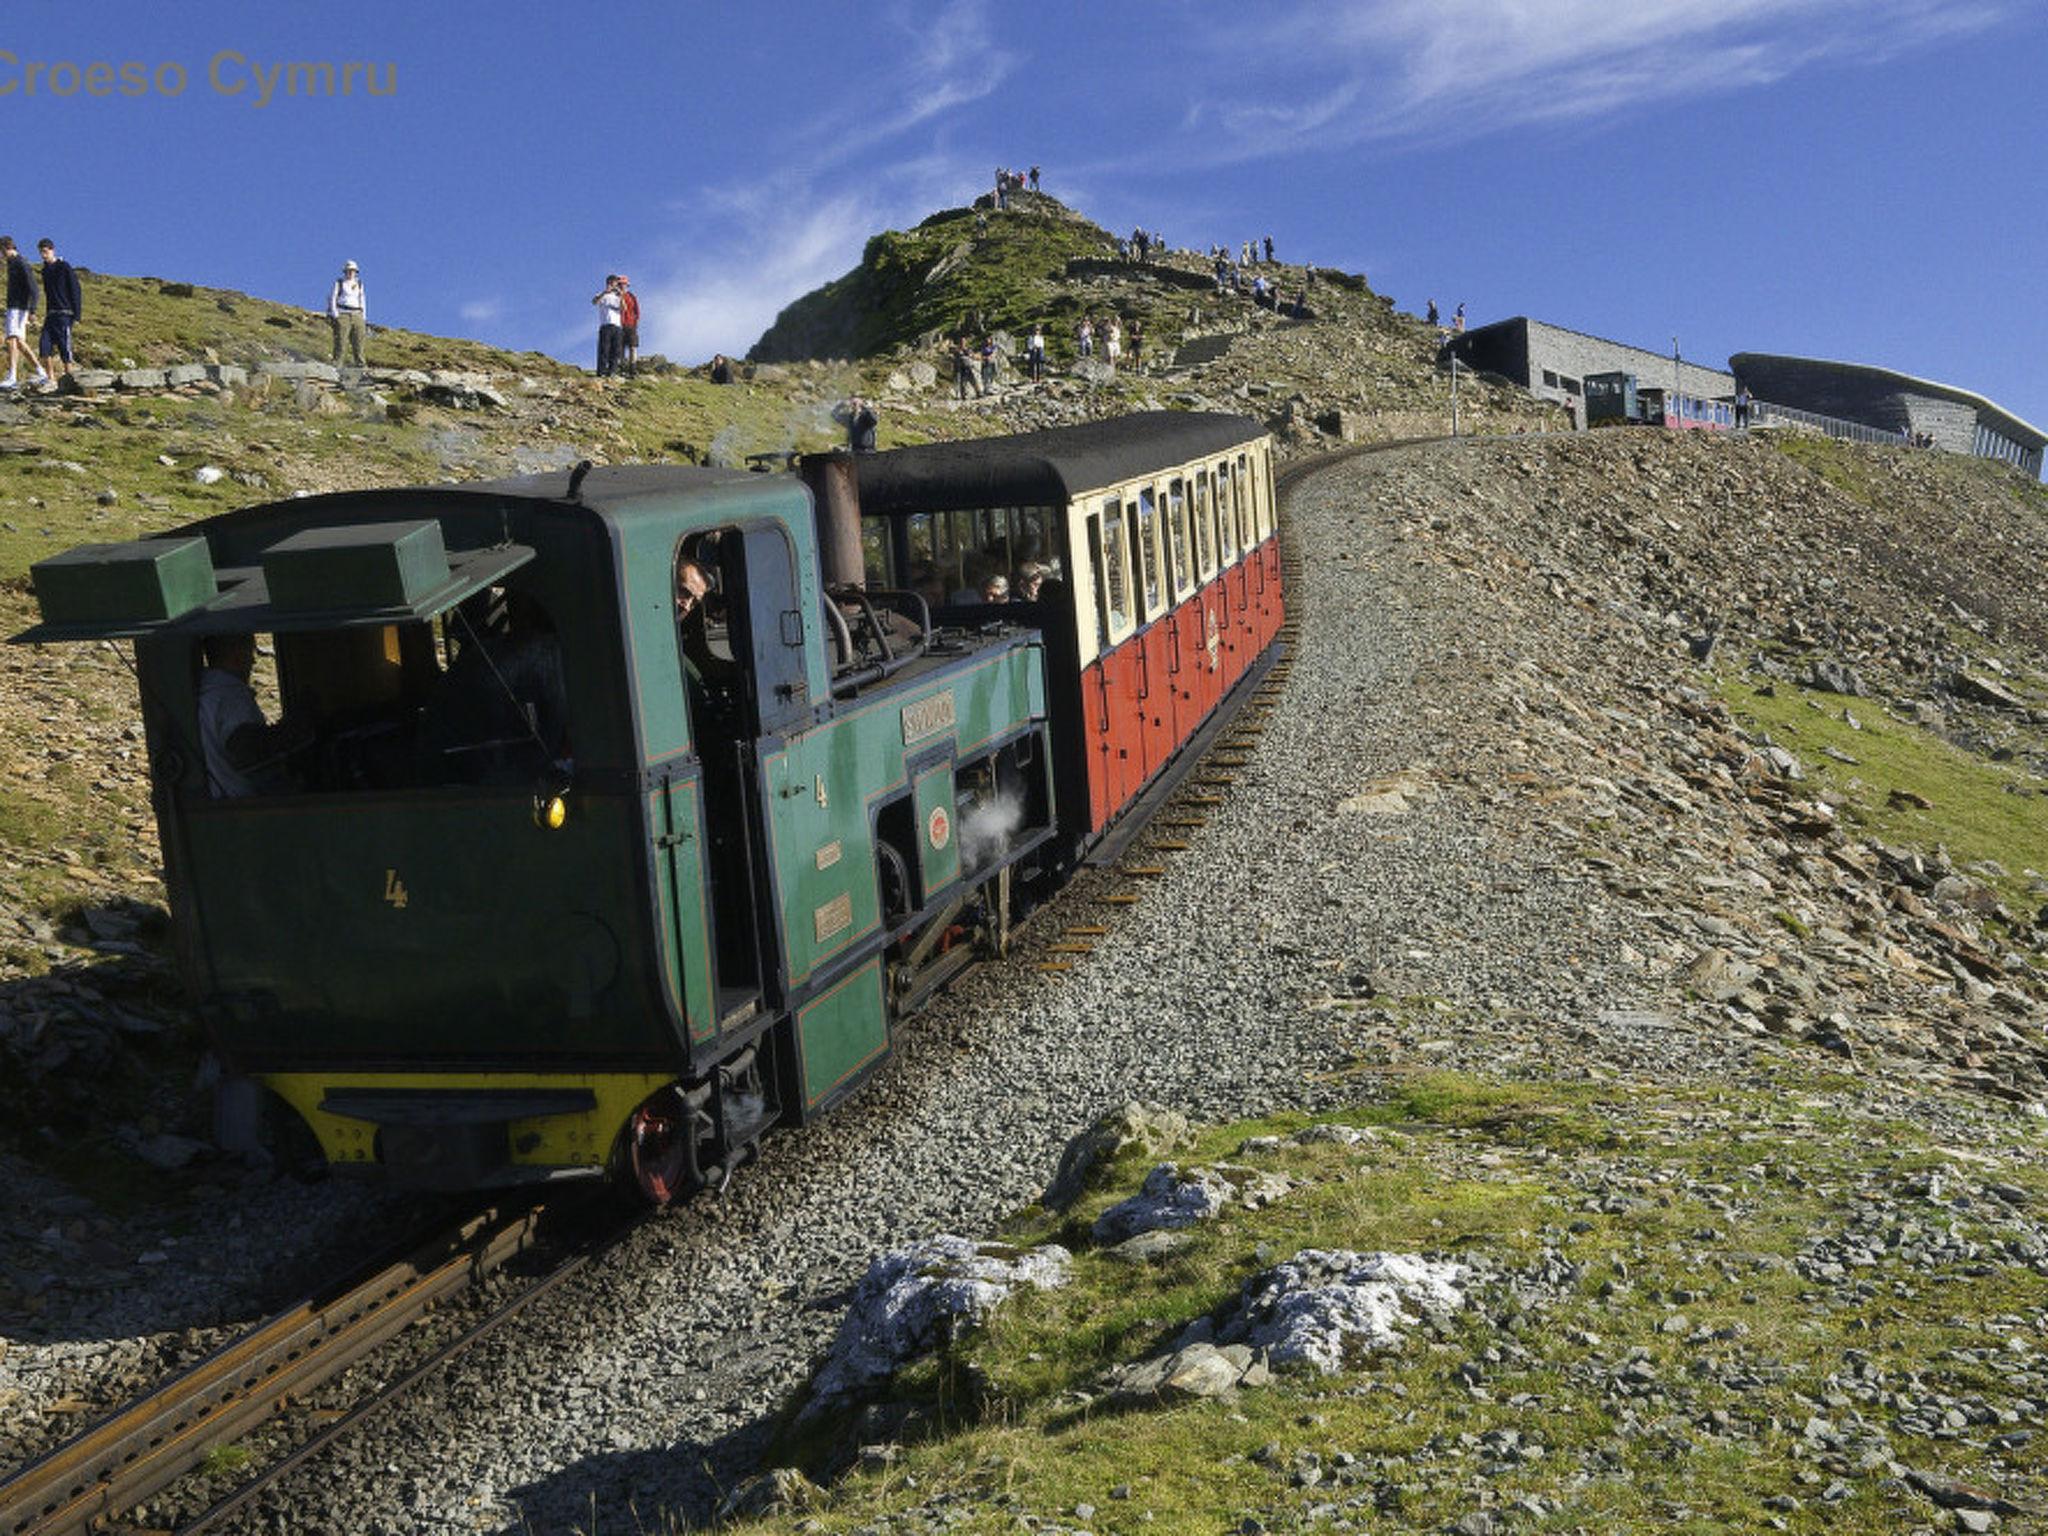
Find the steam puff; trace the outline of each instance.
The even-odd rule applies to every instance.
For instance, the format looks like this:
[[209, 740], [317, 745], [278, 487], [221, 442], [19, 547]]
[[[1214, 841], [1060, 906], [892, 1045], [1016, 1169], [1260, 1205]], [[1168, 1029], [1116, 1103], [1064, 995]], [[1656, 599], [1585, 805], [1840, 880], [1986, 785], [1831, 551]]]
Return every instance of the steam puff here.
[[969, 867], [977, 867], [998, 858], [1024, 823], [1025, 809], [1021, 799], [1008, 797], [977, 805], [962, 819], [959, 834], [964, 862]]

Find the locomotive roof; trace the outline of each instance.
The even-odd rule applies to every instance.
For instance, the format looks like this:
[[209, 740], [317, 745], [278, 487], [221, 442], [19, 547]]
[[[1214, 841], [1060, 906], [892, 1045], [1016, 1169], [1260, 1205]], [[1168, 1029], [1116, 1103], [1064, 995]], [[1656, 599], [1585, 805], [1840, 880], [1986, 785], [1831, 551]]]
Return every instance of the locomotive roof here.
[[1014, 435], [907, 447], [856, 456], [862, 514], [898, 514], [958, 507], [1060, 504], [1084, 492], [1247, 444], [1264, 435], [1264, 428], [1250, 418], [1230, 413], [1155, 411]]

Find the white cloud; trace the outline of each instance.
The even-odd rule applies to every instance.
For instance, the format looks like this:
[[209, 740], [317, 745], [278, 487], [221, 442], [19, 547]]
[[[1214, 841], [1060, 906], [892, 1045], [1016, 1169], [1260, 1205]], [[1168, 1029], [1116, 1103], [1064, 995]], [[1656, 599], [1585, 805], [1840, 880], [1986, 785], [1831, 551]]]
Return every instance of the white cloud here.
[[1769, 84], [1818, 65], [1873, 63], [1951, 36], [1986, 29], [2013, 11], [2013, 0], [1869, 0], [1848, 11], [1835, 0], [1718, 0], [1711, 6], [1616, 0], [1294, 0], [1261, 15], [1259, 49], [1245, 51], [1238, 17], [1199, 40], [1208, 53], [1234, 61], [1240, 88], [1194, 118], [1202, 139], [1224, 160], [1256, 159], [1283, 153], [1311, 137], [1320, 143], [1462, 139], [1520, 124], [1589, 118], [1646, 104]]
[[500, 298], [490, 297], [464, 302], [457, 311], [464, 320], [477, 324], [485, 324], [499, 319], [505, 310]]

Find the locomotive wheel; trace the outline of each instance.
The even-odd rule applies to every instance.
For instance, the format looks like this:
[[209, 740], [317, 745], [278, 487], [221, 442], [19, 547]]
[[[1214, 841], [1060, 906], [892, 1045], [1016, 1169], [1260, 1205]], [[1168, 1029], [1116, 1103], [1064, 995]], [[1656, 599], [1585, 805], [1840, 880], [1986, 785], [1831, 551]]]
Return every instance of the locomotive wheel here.
[[637, 1190], [649, 1204], [661, 1208], [689, 1191], [691, 1138], [694, 1133], [693, 1116], [678, 1089], [670, 1087], [649, 1098], [635, 1110], [626, 1131], [627, 1162]]

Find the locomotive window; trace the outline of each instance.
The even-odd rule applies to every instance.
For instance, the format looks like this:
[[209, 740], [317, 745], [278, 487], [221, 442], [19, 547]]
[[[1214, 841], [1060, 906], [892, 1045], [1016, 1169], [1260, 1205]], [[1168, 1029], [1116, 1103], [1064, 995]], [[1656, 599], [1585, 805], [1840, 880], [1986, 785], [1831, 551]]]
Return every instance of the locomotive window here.
[[1150, 486], [1139, 488], [1136, 510], [1135, 538], [1138, 546], [1143, 582], [1143, 612], [1148, 619], [1155, 613], [1161, 601], [1161, 583], [1158, 545], [1159, 531], [1153, 490]]
[[1191, 588], [1192, 577], [1187, 516], [1186, 483], [1181, 479], [1174, 479], [1168, 484], [1167, 497], [1168, 513], [1167, 530], [1171, 545], [1171, 567], [1176, 598], [1184, 597]]
[[1205, 470], [1196, 473], [1193, 480], [1194, 492], [1193, 521], [1197, 543], [1199, 580], [1206, 582], [1214, 573], [1215, 563], [1209, 473]]

